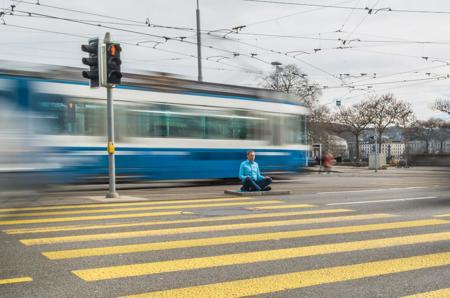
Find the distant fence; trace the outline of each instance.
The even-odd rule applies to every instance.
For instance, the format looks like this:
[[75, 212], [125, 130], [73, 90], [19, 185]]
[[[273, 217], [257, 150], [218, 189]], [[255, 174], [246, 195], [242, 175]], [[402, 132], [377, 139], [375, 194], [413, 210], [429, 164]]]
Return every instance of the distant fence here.
[[335, 166], [345, 166], [362, 167], [368, 167], [368, 162], [340, 162], [335, 164], [337, 165]]
[[446, 153], [442, 153], [444, 154], [413, 154], [409, 156], [409, 164], [413, 166], [450, 166], [450, 154]]

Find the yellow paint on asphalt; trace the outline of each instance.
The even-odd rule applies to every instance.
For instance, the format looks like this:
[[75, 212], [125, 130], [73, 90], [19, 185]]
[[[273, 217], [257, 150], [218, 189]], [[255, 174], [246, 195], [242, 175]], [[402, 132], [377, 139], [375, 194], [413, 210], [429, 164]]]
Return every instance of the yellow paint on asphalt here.
[[362, 225], [304, 230], [264, 233], [245, 235], [206, 238], [158, 242], [112, 246], [96, 247], [55, 251], [46, 251], [42, 253], [46, 257], [53, 260], [86, 257], [133, 253], [155, 251], [184, 248], [200, 247], [218, 245], [266, 241], [328, 235], [341, 234], [386, 230], [420, 227], [449, 224], [450, 221], [435, 219], [407, 221]]
[[305, 204], [292, 204], [290, 205], [284, 205], [272, 206], [268, 206], [256, 207], [248, 208], [246, 209], [257, 210], [265, 210], [282, 209], [286, 209], [303, 208], [316, 207], [315, 205]]
[[174, 215], [187, 214], [192, 214], [192, 212], [172, 211], [166, 212], [152, 212], [132, 214], [118, 214], [108, 215], [86, 216], [73, 217], [51, 218], [28, 219], [22, 220], [14, 220], [0, 221], [0, 225], [15, 225], [28, 224], [43, 223], [66, 222], [82, 221], [93, 220], [118, 219], [124, 218], [143, 217], [154, 217]]
[[162, 221], [140, 222], [126, 223], [91, 225], [72, 225], [31, 228], [23, 228], [2, 230], [7, 234], [20, 234], [39, 233], [54, 232], [83, 230], [86, 230], [129, 227], [150, 226], [155, 226], [171, 224], [207, 223], [211, 222], [235, 220], [258, 219], [281, 217], [309, 215], [331, 214], [353, 212], [351, 209], [326, 209], [324, 210], [317, 210], [297, 211], [289, 212], [267, 213], [262, 213], [241, 215], [219, 216], [211, 218], [199, 218], [182, 220]]
[[119, 232], [83, 235], [67, 236], [41, 238], [21, 239], [20, 242], [26, 245], [37, 245], [88, 241], [103, 240], [118, 239], [133, 238], [153, 236], [171, 235], [206, 232], [213, 232], [248, 229], [255, 228], [277, 227], [298, 225], [305, 224], [325, 223], [349, 221], [366, 220], [386, 218], [390, 218], [396, 216], [389, 214], [371, 214], [367, 215], [358, 215], [316, 218], [298, 219], [248, 223], [242, 223], [219, 225], [190, 227], [172, 228], [166, 229]]
[[260, 201], [238, 202], [213, 203], [201, 204], [173, 205], [175, 206], [158, 206], [125, 208], [107, 209], [84, 210], [64, 211], [38, 212], [24, 213], [10, 214], [6, 214], [0, 215], [0, 218], [32, 217], [41, 216], [53, 216], [86, 214], [109, 213], [123, 212], [134, 211], [153, 211], [166, 210], [177, 209], [202, 208], [225, 207], [262, 205], [269, 204], [278, 204], [283, 202], [276, 200]]
[[421, 293], [416, 294], [402, 297], [403, 298], [446, 298], [450, 297], [450, 288], [446, 288], [448, 289], [442, 289], [434, 291]]
[[349, 265], [280, 274], [233, 281], [174, 289], [131, 295], [127, 297], [140, 298], [148, 297], [155, 298], [190, 298], [194, 297], [199, 298], [237, 298], [288, 290], [339, 282], [354, 280], [391, 274], [450, 265], [450, 252], [440, 253], [393, 259]]
[[27, 207], [7, 208], [0, 209], [0, 212], [6, 212], [29, 211], [50, 210], [73, 209], [99, 208], [112, 207], [135, 206], [160, 205], [164, 205], [171, 204], [169, 205], [178, 204], [195, 203], [216, 202], [248, 200], [254, 199], [247, 197], [234, 197], [232, 198], [221, 198], [201, 199], [179, 200], [150, 201], [142, 202], [131, 202], [109, 203], [96, 203], [90, 204], [68, 205], [46, 206]]
[[9, 284], [17, 283], [30, 282], [33, 280], [31, 277], [18, 277], [18, 278], [0, 279], [0, 285]]
[[450, 217], [450, 214], [439, 214], [441, 215], [436, 215], [433, 217], [439, 217], [437, 218], [442, 217]]
[[407, 236], [377, 239], [361, 241], [347, 242], [282, 249], [222, 255], [217, 256], [175, 260], [116, 266], [71, 271], [80, 278], [86, 281], [95, 281], [138, 276], [198, 269], [211, 268], [216, 267], [269, 261], [284, 260], [302, 257], [364, 250], [407, 245], [439, 241], [446, 241], [450, 240], [450, 232], [444, 232]]

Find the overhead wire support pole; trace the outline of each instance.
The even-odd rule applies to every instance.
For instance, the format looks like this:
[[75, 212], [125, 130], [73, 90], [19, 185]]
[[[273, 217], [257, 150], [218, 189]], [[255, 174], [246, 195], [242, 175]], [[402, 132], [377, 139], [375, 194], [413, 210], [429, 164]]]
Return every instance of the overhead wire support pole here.
[[197, 0], [196, 18], [197, 38], [197, 51], [198, 71], [198, 81], [201, 82], [203, 81], [202, 71], [202, 67], [201, 48], [201, 40], [200, 21], [200, 15], [199, 4], [199, 0]]

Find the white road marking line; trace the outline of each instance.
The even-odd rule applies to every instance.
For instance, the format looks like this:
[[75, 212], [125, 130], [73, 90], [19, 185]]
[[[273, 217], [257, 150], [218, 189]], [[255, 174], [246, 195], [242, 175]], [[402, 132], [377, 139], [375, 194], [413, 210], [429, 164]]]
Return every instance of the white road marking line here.
[[348, 193], [369, 192], [377, 192], [391, 190], [397, 190], [416, 189], [420, 189], [429, 188], [427, 187], [408, 187], [404, 188], [396, 188], [378, 189], [359, 190], [340, 191], [323, 192], [319, 192], [315, 194], [331, 194]]
[[341, 205], [359, 204], [376, 203], [395, 202], [399, 202], [416, 200], [420, 200], [433, 199], [438, 198], [433, 196], [429, 196], [427, 197], [423, 197], [407, 198], [395, 199], [381, 200], [361, 201], [347, 202], [333, 203], [327, 204], [328, 206]]

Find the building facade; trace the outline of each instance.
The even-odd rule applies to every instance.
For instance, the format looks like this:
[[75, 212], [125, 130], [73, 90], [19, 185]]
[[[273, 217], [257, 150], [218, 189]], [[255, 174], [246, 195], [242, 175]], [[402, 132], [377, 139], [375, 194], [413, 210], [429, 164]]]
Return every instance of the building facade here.
[[431, 140], [429, 143], [428, 148], [428, 153], [427, 150], [426, 142], [422, 140], [414, 140], [408, 142], [408, 153], [410, 154], [414, 154], [433, 153], [431, 154], [438, 153], [450, 153], [450, 140], [446, 141], [441, 144], [441, 142], [435, 140]]
[[[388, 158], [398, 158], [403, 156], [405, 152], [405, 144], [401, 142], [388, 142], [386, 143], [382, 143], [381, 146], [381, 153], [382, 153]], [[366, 159], [369, 157], [369, 154], [375, 151], [375, 144], [372, 142], [364, 142], [360, 144], [360, 154], [361, 158]]]

